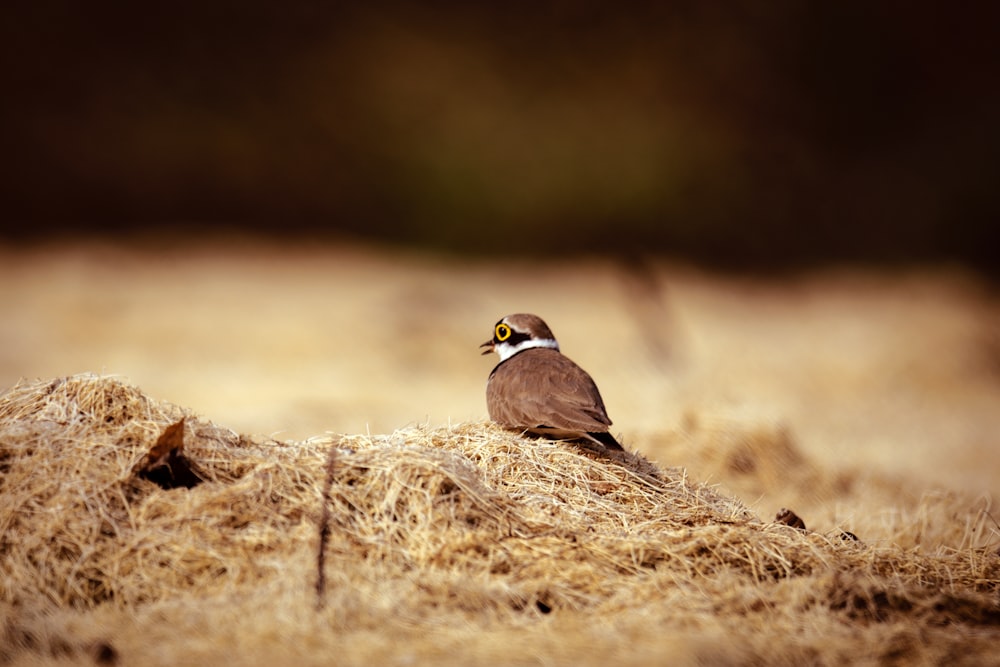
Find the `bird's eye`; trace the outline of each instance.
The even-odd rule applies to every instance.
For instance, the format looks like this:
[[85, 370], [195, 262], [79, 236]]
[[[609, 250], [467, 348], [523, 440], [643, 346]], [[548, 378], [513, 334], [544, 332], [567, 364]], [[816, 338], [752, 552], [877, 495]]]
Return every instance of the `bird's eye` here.
[[505, 324], [501, 323], [496, 325], [495, 332], [495, 336], [498, 341], [502, 342], [508, 339], [511, 335], [511, 330], [509, 326]]

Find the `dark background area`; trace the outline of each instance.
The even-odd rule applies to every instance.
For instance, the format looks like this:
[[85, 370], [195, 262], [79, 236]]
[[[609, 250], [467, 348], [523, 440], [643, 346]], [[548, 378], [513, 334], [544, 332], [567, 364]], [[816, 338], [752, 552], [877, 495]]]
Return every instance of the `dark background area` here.
[[847, 261], [868, 263], [957, 262], [994, 272], [1000, 240], [1000, 56], [996, 3], [817, 2], [653, 3], [423, 3], [269, 3], [249, 1], [203, 3], [21, 3], [5, 8], [0, 37], [2, 63], [2, 238], [11, 243], [78, 235], [124, 238], [236, 229], [281, 238], [350, 236], [463, 253], [651, 252], [729, 268], [771, 269]]

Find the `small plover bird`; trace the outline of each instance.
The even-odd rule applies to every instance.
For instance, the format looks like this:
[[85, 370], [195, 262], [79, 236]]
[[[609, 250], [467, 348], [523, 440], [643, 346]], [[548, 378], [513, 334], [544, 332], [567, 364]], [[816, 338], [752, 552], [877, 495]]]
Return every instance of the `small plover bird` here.
[[495, 351], [501, 359], [489, 375], [486, 392], [488, 412], [493, 421], [508, 429], [520, 430], [537, 436], [585, 442], [603, 450], [624, 450], [609, 431], [611, 422], [598, 389], [590, 375], [562, 353], [552, 332], [542, 319], [533, 314], [511, 314], [496, 322], [492, 339], [482, 344], [484, 355]]

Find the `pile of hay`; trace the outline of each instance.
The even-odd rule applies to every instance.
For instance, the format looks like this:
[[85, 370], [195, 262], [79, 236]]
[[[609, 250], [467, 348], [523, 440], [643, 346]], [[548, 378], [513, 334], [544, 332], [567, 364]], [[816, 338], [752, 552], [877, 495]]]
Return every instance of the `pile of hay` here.
[[[0, 398], [0, 662], [75, 661], [86, 655], [97, 661], [147, 665], [224, 660], [241, 664], [410, 662], [523, 664], [560, 658], [584, 663], [713, 660], [829, 663], [944, 658], [992, 659], [1000, 634], [1000, 558], [995, 549], [972, 546], [929, 554], [849, 538], [838, 530], [824, 534], [760, 520], [741, 503], [687, 477], [679, 467], [651, 472], [640, 456], [607, 462], [562, 443], [529, 441], [485, 424], [282, 442], [241, 437], [111, 377], [81, 376], [16, 385]], [[184, 419], [184, 453], [204, 482], [192, 488], [164, 488], [139, 474], [165, 428]]]

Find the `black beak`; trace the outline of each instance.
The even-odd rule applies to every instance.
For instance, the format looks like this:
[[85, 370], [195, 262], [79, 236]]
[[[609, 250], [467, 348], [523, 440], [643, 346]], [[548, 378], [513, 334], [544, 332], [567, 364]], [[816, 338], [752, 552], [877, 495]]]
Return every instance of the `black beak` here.
[[482, 352], [482, 355], [486, 355], [494, 352], [494, 344], [492, 340], [490, 340], [478, 346], [481, 348], [489, 348]]

